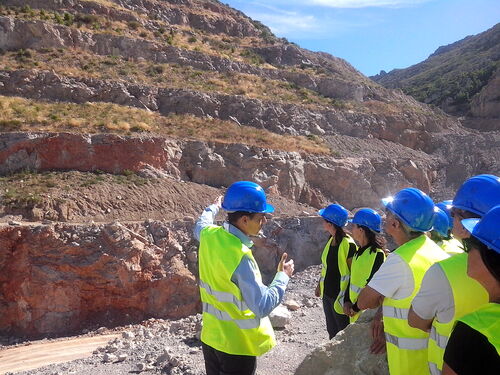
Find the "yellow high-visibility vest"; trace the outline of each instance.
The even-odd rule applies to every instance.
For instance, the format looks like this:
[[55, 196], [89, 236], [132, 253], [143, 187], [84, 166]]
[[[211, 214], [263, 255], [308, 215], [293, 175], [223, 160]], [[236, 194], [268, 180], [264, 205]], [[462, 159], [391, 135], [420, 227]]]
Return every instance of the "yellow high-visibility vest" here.
[[343, 314], [343, 306], [344, 296], [347, 291], [347, 288], [349, 284], [350, 276], [350, 269], [347, 260], [348, 255], [351, 243], [356, 247], [354, 240], [347, 234], [342, 240], [339, 246], [338, 253], [338, 263], [340, 274], [340, 289], [339, 294], [336, 299], [334, 305], [334, 310], [339, 314]]
[[[202, 342], [222, 352], [235, 355], [259, 356], [270, 350], [276, 343], [272, 326], [268, 317], [258, 318], [247, 306], [237, 285], [230, 280], [244, 255], [254, 260], [251, 250], [240, 241], [240, 239], [226, 231], [223, 227], [210, 225], [204, 228], [200, 234], [199, 260], [200, 292], [203, 310], [202, 318], [203, 324], [201, 335]], [[256, 278], [261, 281], [261, 276], [257, 269]]]
[[457, 239], [452, 237], [452, 238], [448, 240], [444, 240], [440, 243], [438, 245], [447, 253], [451, 256], [455, 255], [456, 254], [464, 253], [463, 244]]
[[500, 304], [496, 303], [487, 303], [475, 311], [459, 319], [461, 321], [482, 334], [487, 338], [488, 342], [494, 346], [498, 354], [500, 355]]
[[432, 375], [437, 375], [441, 373], [445, 348], [456, 320], [475, 310], [488, 302], [489, 296], [485, 288], [478, 282], [467, 275], [467, 265], [468, 253], [461, 253], [439, 262], [438, 263], [446, 277], [452, 290], [454, 302], [454, 315], [452, 320], [447, 323], [442, 323], [438, 322], [437, 318], [434, 318], [429, 339], [428, 352], [429, 369]]
[[[349, 298], [353, 304], [357, 301], [359, 293], [366, 285], [367, 281], [371, 274], [377, 254], [381, 253], [385, 257], [383, 250], [377, 248], [373, 253], [371, 250], [373, 248], [366, 248], [360, 256], [354, 256], [351, 266], [351, 272], [349, 292]], [[358, 313], [350, 318], [350, 322], [353, 323], [359, 318], [360, 313]]]
[[[334, 308], [337, 313], [343, 314], [343, 301], [350, 277], [350, 271], [347, 262], [347, 258], [350, 246], [350, 244], [355, 244], [353, 239], [350, 236], [346, 235], [342, 240], [338, 248], [338, 254], [337, 258], [340, 275], [340, 291], [334, 303]], [[320, 287], [321, 297], [323, 297], [324, 285], [324, 281], [327, 271], [327, 259], [333, 237], [331, 237], [325, 246], [321, 257], [322, 265], [320, 283]]]
[[330, 238], [327, 242], [324, 248], [321, 256], [321, 260], [322, 264], [320, 282], [319, 281], [320, 289], [320, 296], [323, 297], [324, 289], [324, 282], [327, 271], [327, 267], [328, 267], [327, 263], [327, 259], [329, 251], [333, 237], [330, 237]]
[[429, 334], [419, 329], [410, 327], [407, 319], [412, 300], [420, 288], [423, 277], [428, 268], [433, 264], [448, 257], [446, 253], [433, 241], [424, 234], [409, 241], [393, 251], [400, 256], [409, 266], [413, 275], [414, 289], [409, 297], [397, 300], [385, 297], [383, 303], [383, 318], [390, 375], [401, 375], [412, 374], [416, 375], [429, 374], [427, 344]]

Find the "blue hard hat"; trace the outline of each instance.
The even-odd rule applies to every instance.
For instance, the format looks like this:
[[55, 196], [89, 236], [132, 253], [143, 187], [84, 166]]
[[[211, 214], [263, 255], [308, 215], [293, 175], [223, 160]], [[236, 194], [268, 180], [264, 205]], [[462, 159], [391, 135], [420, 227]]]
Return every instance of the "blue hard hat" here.
[[399, 191], [395, 196], [382, 199], [382, 202], [385, 207], [396, 216], [413, 231], [424, 232], [431, 230], [434, 216], [434, 208], [435, 206], [432, 200], [427, 194], [416, 188], [406, 188]]
[[326, 220], [340, 227], [346, 226], [348, 215], [348, 211], [342, 206], [338, 204], [331, 204], [325, 208], [318, 211], [318, 214]]
[[498, 228], [500, 227], [500, 205], [497, 205], [486, 213], [481, 219], [476, 218], [470, 219], [465, 219], [461, 221], [463, 226], [475, 237], [489, 248], [500, 254], [500, 232]]
[[381, 230], [381, 216], [374, 210], [370, 208], [362, 208], [356, 212], [353, 218], [348, 221], [358, 225], [367, 227], [371, 230], [380, 234]]
[[438, 203], [435, 205], [446, 213], [449, 219], [451, 227], [450, 226], [450, 230], [453, 225], [453, 218], [451, 215], [451, 210], [453, 207], [452, 202], [454, 201], [450, 200], [445, 200], [443, 201]]
[[457, 192], [453, 200], [453, 207], [471, 212], [482, 216], [493, 207], [500, 204], [500, 177], [492, 175], [485, 174], [474, 176], [464, 182]]
[[222, 203], [222, 208], [230, 212], [242, 211], [256, 213], [269, 213], [274, 212], [274, 207], [266, 202], [266, 195], [262, 187], [254, 182], [246, 181], [240, 181], [232, 184], [227, 190]]
[[434, 215], [433, 226], [433, 230], [438, 232], [441, 236], [446, 237], [449, 235], [449, 232], [452, 228], [453, 224], [450, 220], [446, 212], [441, 209], [436, 205]]

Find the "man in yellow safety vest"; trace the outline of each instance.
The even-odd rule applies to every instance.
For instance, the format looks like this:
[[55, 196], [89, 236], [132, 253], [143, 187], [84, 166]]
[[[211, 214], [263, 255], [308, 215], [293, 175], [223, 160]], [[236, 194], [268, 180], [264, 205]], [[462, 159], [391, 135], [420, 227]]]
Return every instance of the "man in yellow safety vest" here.
[[[420, 290], [412, 302], [412, 306], [408, 316], [409, 324], [426, 332], [430, 331], [428, 350], [429, 369], [432, 375], [440, 375], [442, 370], [444, 350], [456, 320], [475, 310], [488, 302], [488, 294], [485, 288], [479, 283], [467, 275], [467, 253], [460, 253], [433, 265], [425, 274]], [[451, 214], [453, 218], [453, 230], [463, 242], [471, 234], [462, 227], [461, 219], [480, 218], [491, 208], [500, 203], [500, 178], [492, 175], [477, 175], [466, 180], [458, 190], [453, 200]]]
[[201, 338], [206, 370], [207, 375], [221, 375], [225, 374], [250, 375], [255, 374], [256, 366], [256, 358], [269, 350], [276, 344], [273, 329], [267, 316], [282, 301], [288, 281], [294, 270], [293, 260], [286, 262], [287, 254], [283, 254], [278, 266], [278, 272], [269, 287], [263, 285], [260, 272], [251, 250], [253, 244], [249, 237], [257, 235], [267, 220], [265, 215], [274, 211], [274, 207], [267, 203], [264, 191], [258, 184], [247, 181], [239, 181], [229, 186], [222, 203], [222, 208], [229, 212], [227, 220], [222, 226], [214, 225], [215, 217], [221, 206], [221, 197], [212, 205], [206, 208], [195, 225], [194, 236], [200, 241], [199, 256], [200, 293], [203, 311], [203, 324]]
[[433, 263], [448, 257], [446, 253], [429, 238], [424, 233], [431, 230], [434, 213], [434, 203], [426, 194], [415, 188], [407, 188], [400, 191], [393, 197], [387, 198], [382, 201], [386, 208], [385, 232], [391, 236], [399, 247], [390, 254], [366, 287], [361, 290], [356, 304], [351, 308], [355, 311], [382, 306], [383, 324], [379, 317], [375, 318], [371, 328], [376, 332], [381, 330], [382, 325], [385, 332], [389, 369], [391, 375], [402, 375], [411, 374], [420, 375], [429, 373], [427, 362], [427, 347], [428, 333], [423, 332], [408, 325], [407, 318], [411, 302], [418, 290], [425, 272]]

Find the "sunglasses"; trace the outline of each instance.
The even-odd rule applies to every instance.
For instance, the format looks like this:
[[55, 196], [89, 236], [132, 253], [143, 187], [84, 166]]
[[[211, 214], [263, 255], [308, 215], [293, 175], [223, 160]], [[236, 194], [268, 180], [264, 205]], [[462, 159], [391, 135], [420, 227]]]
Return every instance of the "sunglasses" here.
[[472, 218], [477, 218], [480, 216], [476, 214], [468, 211], [456, 208], [452, 208], [450, 214], [453, 218], [465, 219]]

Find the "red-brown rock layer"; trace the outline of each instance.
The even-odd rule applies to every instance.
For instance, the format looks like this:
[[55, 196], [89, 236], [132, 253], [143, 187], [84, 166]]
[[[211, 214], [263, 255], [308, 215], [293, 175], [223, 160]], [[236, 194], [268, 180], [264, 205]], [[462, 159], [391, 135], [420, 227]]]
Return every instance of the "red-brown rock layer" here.
[[117, 223], [103, 226], [71, 226], [5, 227], [0, 230], [0, 305], [2, 309], [0, 316], [0, 331], [32, 337], [72, 332], [96, 324], [109, 326], [142, 320], [150, 317], [165, 318], [179, 318], [198, 312], [198, 289], [194, 275], [188, 270], [186, 257], [182, 248], [167, 229], [156, 228], [155, 236], [161, 248]]

